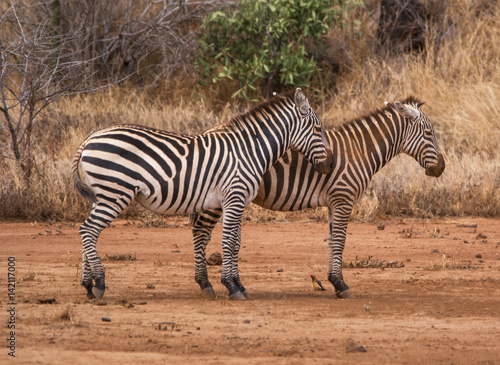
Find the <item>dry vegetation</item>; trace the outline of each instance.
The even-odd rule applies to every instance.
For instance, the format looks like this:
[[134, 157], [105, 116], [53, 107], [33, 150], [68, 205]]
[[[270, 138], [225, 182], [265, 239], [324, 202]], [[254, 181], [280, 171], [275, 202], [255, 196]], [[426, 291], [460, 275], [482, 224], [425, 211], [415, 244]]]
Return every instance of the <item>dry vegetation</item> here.
[[[500, 6], [485, 5], [488, 1], [452, 1], [442, 9], [439, 18], [430, 21], [425, 51], [418, 53], [375, 53], [375, 35], [378, 19], [378, 1], [366, 1], [366, 7], [356, 15], [362, 23], [358, 34], [348, 36], [333, 31], [329, 36], [333, 56], [342, 69], [337, 73], [325, 71], [308, 91], [315, 96], [315, 107], [327, 128], [381, 106], [385, 100], [401, 99], [411, 93], [426, 102], [424, 109], [434, 124], [446, 159], [446, 171], [439, 179], [427, 177], [419, 165], [408, 156], [399, 156], [377, 175], [364, 197], [355, 207], [354, 218], [364, 220], [374, 219], [382, 215], [441, 216], [500, 216], [500, 84]], [[74, 191], [70, 178], [70, 162], [79, 144], [91, 131], [118, 123], [137, 123], [168, 130], [195, 133], [226, 120], [246, 108], [229, 102], [230, 98], [219, 91], [217, 98], [201, 93], [192, 79], [170, 80], [154, 91], [142, 92], [136, 87], [123, 85], [102, 92], [66, 98], [53, 105], [36, 119], [40, 127], [32, 138], [36, 164], [36, 168], [30, 189], [24, 189], [21, 172], [14, 161], [2, 159], [0, 163], [0, 219], [18, 219], [82, 220], [90, 207]], [[327, 219], [324, 210], [316, 209], [307, 213], [272, 213], [250, 206], [247, 216], [248, 220]], [[130, 218], [150, 214], [135, 205], [126, 213]]]

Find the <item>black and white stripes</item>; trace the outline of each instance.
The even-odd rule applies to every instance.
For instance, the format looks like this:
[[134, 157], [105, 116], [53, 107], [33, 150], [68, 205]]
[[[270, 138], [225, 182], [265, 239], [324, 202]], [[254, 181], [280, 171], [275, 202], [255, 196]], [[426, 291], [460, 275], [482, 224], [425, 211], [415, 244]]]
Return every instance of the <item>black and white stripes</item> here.
[[[444, 159], [439, 149], [433, 128], [426, 116], [420, 109], [422, 103], [411, 97], [401, 102], [387, 103], [384, 108], [364, 117], [345, 123], [336, 130], [327, 131], [327, 139], [334, 155], [334, 167], [330, 174], [322, 175], [315, 172], [313, 166], [295, 151], [289, 151], [264, 174], [259, 190], [254, 202], [262, 207], [278, 211], [290, 211], [326, 205], [329, 209], [329, 241], [330, 257], [328, 275], [329, 280], [334, 286], [339, 297], [352, 297], [353, 293], [345, 283], [342, 274], [342, 255], [345, 242], [348, 220], [354, 204], [362, 195], [368, 186], [372, 177], [396, 155], [402, 152], [414, 157], [426, 171], [426, 175], [439, 177], [445, 169]], [[212, 230], [221, 214], [220, 210], [203, 211], [196, 215], [193, 228], [195, 254], [196, 278], [202, 289], [208, 292], [212, 290], [206, 274], [205, 251]]]
[[229, 291], [231, 298], [243, 300], [248, 296], [239, 279], [237, 258], [240, 245], [241, 216], [246, 205], [255, 198], [263, 173], [291, 147], [299, 151], [322, 173], [331, 172], [332, 154], [326, 147], [325, 135], [320, 121], [301, 90], [297, 89], [294, 93], [275, 97], [227, 123], [195, 136], [172, 133], [135, 125], [118, 125], [93, 133], [80, 146], [72, 165], [75, 185], [82, 195], [93, 201], [93, 208], [88, 219], [80, 227], [83, 251], [81, 284], [86, 287], [89, 296], [103, 297], [104, 291], [104, 273], [96, 249], [96, 242], [100, 232], [112, 222], [134, 199], [147, 208], [157, 213], [174, 214], [214, 209], [224, 210], [223, 231], [223, 260], [222, 281]]

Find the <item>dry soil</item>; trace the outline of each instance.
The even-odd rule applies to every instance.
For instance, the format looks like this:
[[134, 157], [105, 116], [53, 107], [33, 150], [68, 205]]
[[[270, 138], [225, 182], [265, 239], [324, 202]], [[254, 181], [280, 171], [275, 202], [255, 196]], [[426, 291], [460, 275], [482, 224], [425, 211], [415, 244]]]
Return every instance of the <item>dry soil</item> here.
[[[81, 246], [77, 232], [79, 223], [0, 223], [0, 229], [1, 335], [0, 363], [35, 364], [141, 363], [156, 364], [255, 364], [422, 363], [487, 364], [500, 363], [500, 220], [472, 218], [437, 220], [414, 220], [392, 219], [375, 223], [349, 223], [344, 259], [344, 278], [355, 294], [355, 299], [337, 299], [327, 279], [328, 251], [326, 223], [297, 222], [264, 224], [246, 223], [242, 229], [243, 242], [240, 254], [240, 276], [252, 299], [244, 302], [229, 302], [226, 289], [220, 284], [220, 266], [209, 266], [209, 275], [218, 297], [213, 300], [203, 299], [195, 282], [191, 230], [184, 220], [165, 218], [170, 227], [141, 228], [141, 222], [118, 221], [101, 234], [97, 249], [106, 267], [106, 292], [102, 301], [88, 300], [84, 288], [80, 286]], [[15, 303], [15, 361], [8, 354], [11, 298]], [[15, 292], [7, 292], [9, 259], [15, 262]], [[221, 251], [221, 229], [218, 225], [207, 253]], [[327, 288], [325, 292], [312, 291], [308, 274], [315, 274]]]

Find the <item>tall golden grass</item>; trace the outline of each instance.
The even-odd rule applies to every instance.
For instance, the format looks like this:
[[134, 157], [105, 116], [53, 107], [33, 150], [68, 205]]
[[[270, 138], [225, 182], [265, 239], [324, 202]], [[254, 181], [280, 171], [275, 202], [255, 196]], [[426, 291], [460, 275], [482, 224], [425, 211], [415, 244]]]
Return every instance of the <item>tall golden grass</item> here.
[[[324, 88], [325, 80], [317, 80], [308, 92], [317, 96], [314, 106], [327, 128], [381, 107], [384, 101], [402, 99], [411, 94], [426, 102], [424, 109], [435, 127], [446, 161], [446, 170], [440, 178], [427, 177], [417, 162], [407, 156], [399, 156], [375, 176], [363, 199], [357, 204], [353, 215], [354, 219], [369, 220], [385, 215], [400, 215], [421, 217], [444, 216], [500, 216], [500, 57], [500, 11], [498, 5], [480, 9], [481, 2], [458, 0], [448, 4], [439, 24], [429, 28], [426, 50], [420, 54], [386, 55], [375, 54], [373, 45], [376, 21], [373, 13], [366, 11], [358, 15], [362, 23], [363, 34], [349, 37], [333, 33], [330, 40], [343, 45], [340, 61], [344, 68], [340, 74], [321, 76], [335, 78], [335, 89]], [[78, 146], [89, 133], [112, 124], [137, 123], [163, 129], [189, 133], [198, 133], [207, 128], [225, 121], [243, 110], [227, 98], [212, 100], [195, 90], [193, 80], [177, 81], [165, 84], [158, 95], [145, 94], [132, 87], [113, 88], [104, 92], [65, 99], [54, 105], [38, 122], [43, 126], [34, 137], [36, 164], [35, 178], [29, 189], [25, 188], [18, 168], [14, 162], [5, 161], [1, 166], [0, 219], [16, 219], [82, 220], [91, 208], [74, 190], [70, 177], [70, 163]], [[324, 209], [292, 214], [274, 213], [253, 206], [248, 209], [247, 219], [258, 221], [301, 219], [325, 220], [326, 216]], [[149, 214], [135, 206], [124, 214], [133, 217]]]

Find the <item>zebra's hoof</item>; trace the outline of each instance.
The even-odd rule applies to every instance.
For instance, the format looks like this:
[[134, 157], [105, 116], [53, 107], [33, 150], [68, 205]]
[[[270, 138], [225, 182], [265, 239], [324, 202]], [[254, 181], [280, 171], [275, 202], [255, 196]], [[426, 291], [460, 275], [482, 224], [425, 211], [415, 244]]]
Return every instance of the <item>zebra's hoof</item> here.
[[87, 293], [87, 298], [90, 299], [95, 299], [95, 297], [93, 293], [92, 294], [92, 290], [88, 292]]
[[104, 290], [98, 289], [97, 287], [93, 287], [92, 289], [92, 293], [96, 298], [100, 300], [102, 299], [104, 294]]
[[244, 295], [240, 292], [239, 291], [229, 296], [230, 300], [241, 301], [245, 301], [246, 299]]
[[344, 299], [354, 299], [355, 297], [355, 296], [351, 289], [348, 289], [341, 292], [336, 293], [337, 297]]
[[250, 298], [249, 295], [246, 290], [240, 293], [246, 298], [244, 299], [249, 299]]
[[215, 293], [212, 287], [209, 287], [201, 290], [202, 295], [204, 298], [213, 299], [216, 297]]

